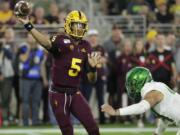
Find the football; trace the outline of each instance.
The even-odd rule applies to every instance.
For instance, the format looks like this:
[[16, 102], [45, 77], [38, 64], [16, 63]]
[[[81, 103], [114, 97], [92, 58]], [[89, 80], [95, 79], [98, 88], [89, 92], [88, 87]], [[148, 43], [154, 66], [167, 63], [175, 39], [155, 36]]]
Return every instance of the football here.
[[23, 16], [21, 17], [26, 16], [27, 16], [31, 13], [32, 7], [32, 6], [29, 2], [25, 1], [18, 1], [20, 2], [16, 3], [14, 10], [14, 14], [17, 16]]

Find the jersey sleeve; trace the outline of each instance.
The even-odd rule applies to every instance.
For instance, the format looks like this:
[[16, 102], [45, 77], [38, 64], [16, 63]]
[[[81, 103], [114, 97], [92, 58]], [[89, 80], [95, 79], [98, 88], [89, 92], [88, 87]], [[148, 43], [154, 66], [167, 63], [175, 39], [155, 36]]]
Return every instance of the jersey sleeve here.
[[51, 48], [47, 49], [48, 51], [54, 55], [57, 55], [60, 51], [61, 50], [60, 47], [60, 35], [55, 35], [51, 37], [50, 36], [51, 46], [52, 44]]
[[142, 89], [141, 92], [141, 96], [143, 99], [146, 95], [148, 93], [154, 90], [161, 92], [163, 95], [165, 91], [166, 91], [167, 87], [165, 84], [158, 82], [149, 82], [151, 83], [146, 83]]

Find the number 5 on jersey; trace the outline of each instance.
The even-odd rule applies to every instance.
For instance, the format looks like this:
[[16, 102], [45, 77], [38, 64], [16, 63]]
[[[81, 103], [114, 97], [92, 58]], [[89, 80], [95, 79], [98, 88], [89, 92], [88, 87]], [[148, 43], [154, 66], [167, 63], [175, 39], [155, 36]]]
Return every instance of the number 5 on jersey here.
[[79, 75], [77, 74], [81, 71], [81, 67], [77, 64], [81, 64], [82, 60], [77, 58], [72, 58], [71, 67], [71, 69], [69, 69], [68, 75], [72, 77], [75, 77]]

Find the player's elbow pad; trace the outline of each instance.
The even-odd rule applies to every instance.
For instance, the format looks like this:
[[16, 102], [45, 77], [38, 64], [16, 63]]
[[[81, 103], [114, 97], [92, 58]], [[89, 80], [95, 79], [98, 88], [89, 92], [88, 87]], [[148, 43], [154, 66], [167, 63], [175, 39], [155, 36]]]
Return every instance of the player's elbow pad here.
[[142, 100], [142, 101], [136, 104], [134, 104], [130, 106], [122, 108], [119, 109], [120, 113], [121, 116], [128, 115], [136, 115], [141, 114], [149, 110], [151, 107], [148, 101], [144, 100]]

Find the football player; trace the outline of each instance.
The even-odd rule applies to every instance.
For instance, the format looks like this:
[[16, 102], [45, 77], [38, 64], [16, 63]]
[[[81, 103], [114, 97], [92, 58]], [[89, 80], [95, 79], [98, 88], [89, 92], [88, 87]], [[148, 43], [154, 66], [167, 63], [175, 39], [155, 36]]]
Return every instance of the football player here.
[[[102, 111], [107, 113], [110, 115], [115, 116], [136, 115], [141, 114], [151, 109], [155, 114], [161, 118], [159, 121], [158, 126], [155, 132], [155, 135], [162, 135], [168, 125], [172, 123], [177, 124], [175, 125], [180, 126], [180, 95], [175, 92], [169, 88], [166, 84], [159, 82], [157, 82], [153, 81], [152, 76], [149, 70], [145, 68], [141, 67], [135, 67], [128, 72], [126, 76], [126, 87], [128, 95], [135, 100], [137, 100], [142, 99], [139, 103], [131, 105], [127, 107], [121, 108], [116, 110], [109, 105], [105, 103], [102, 107]], [[180, 131], [176, 135], [180, 135]]]
[[100, 135], [98, 126], [93, 118], [90, 108], [88, 104], [81, 94], [79, 88], [80, 81], [82, 72], [86, 71], [88, 78], [91, 82], [96, 82], [96, 65], [100, 64], [100, 56], [96, 53], [91, 53], [91, 48], [89, 43], [85, 40], [83, 38], [85, 34], [88, 29], [88, 21], [85, 15], [82, 11], [75, 11], [77, 10], [71, 12], [66, 16], [65, 20], [64, 29], [64, 33], [59, 33], [58, 35], [52, 36], [52, 38], [47, 37], [34, 28], [33, 24], [29, 21], [28, 17], [18, 17], [19, 21], [24, 24], [25, 29], [38, 41], [40, 45], [41, 45], [46, 49], [53, 55], [52, 76], [52, 84], [49, 92], [50, 102], [55, 116], [60, 128], [63, 135], [73, 135], [73, 127], [71, 123], [70, 115], [71, 113], [83, 124], [87, 131], [89, 135]]

